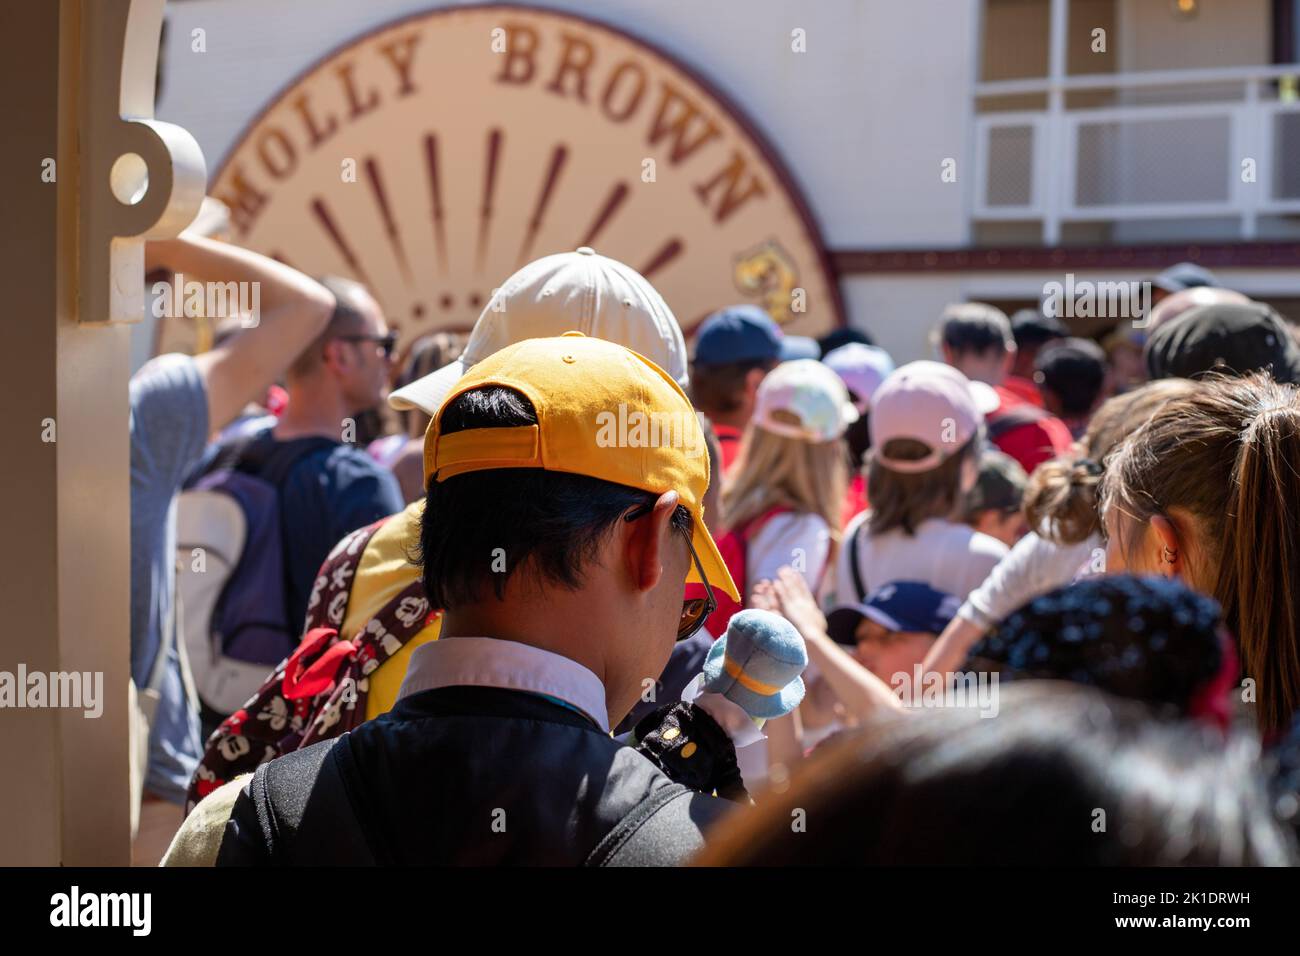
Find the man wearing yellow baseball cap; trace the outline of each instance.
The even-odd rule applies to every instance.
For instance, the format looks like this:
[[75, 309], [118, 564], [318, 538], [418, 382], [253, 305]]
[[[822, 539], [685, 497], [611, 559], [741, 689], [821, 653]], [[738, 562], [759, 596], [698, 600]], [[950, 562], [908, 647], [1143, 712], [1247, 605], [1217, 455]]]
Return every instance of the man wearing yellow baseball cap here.
[[[385, 717], [261, 766], [234, 806], [217, 863], [396, 863], [637, 864], [681, 862], [702, 844], [701, 829], [729, 804], [705, 793], [737, 778], [734, 750], [719, 727], [689, 704], [672, 705], [678, 733], [657, 728], [655, 745], [623, 746], [608, 733], [661, 671], [675, 642], [701, 627], [713, 600], [682, 601], [685, 582], [697, 580], [739, 597], [703, 519], [701, 502], [709, 481], [708, 457], [695, 413], [678, 384], [648, 359], [619, 345], [573, 333], [510, 345], [477, 364], [457, 383], [431, 422], [425, 441], [426, 506], [421, 521], [419, 561], [429, 602], [444, 609], [441, 639], [415, 649], [397, 703]], [[698, 789], [674, 782], [662, 768], [693, 765], [715, 764], [716, 775], [674, 774]]]

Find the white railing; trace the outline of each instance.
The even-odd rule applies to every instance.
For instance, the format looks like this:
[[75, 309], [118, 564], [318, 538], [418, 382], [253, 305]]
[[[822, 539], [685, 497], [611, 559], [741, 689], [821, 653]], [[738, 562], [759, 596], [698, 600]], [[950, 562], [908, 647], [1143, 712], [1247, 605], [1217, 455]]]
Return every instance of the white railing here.
[[[974, 176], [970, 204], [972, 221], [1039, 220], [1045, 244], [1058, 244], [1064, 223], [1079, 222], [1225, 217], [1237, 219], [1241, 239], [1255, 238], [1260, 216], [1300, 213], [1300, 102], [1273, 98], [1271, 84], [1285, 77], [1300, 77], [1300, 64], [1295, 65], [1062, 76], [976, 83], [976, 99], [1033, 94], [1046, 96], [1045, 109], [977, 113], [974, 122]], [[1066, 94], [1087, 91], [1156, 91], [1174, 91], [1178, 102], [1066, 108]], [[1203, 90], [1213, 87], [1213, 99]]]

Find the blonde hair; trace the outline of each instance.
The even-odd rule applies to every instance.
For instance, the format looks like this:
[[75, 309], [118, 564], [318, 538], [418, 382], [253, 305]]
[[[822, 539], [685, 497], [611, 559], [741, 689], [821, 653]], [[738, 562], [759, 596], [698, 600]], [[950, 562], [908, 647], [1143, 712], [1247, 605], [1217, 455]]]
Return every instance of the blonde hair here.
[[832, 542], [840, 541], [840, 518], [848, 479], [848, 455], [842, 439], [818, 443], [782, 436], [752, 424], [746, 430], [738, 455], [722, 492], [726, 531], [743, 525], [776, 506], [786, 506], [797, 512], [818, 514], [829, 526]]

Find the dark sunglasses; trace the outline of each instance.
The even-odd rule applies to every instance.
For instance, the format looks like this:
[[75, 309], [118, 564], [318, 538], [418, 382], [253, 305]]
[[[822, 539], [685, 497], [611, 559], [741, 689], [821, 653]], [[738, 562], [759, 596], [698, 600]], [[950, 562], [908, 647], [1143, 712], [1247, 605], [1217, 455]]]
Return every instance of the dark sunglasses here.
[[337, 339], [354, 343], [361, 342], [373, 342], [380, 348], [386, 358], [391, 358], [395, 351], [398, 338], [398, 332], [390, 332], [382, 336], [368, 335], [346, 335], [336, 336]]
[[[717, 602], [693, 544], [691, 531], [674, 523], [675, 529], [680, 531], [684, 536], [704, 589], [705, 597], [684, 600], [676, 640], [680, 642], [690, 638], [700, 630], [710, 615], [717, 607]], [[654, 504], [648, 504], [636, 508], [624, 515], [624, 520], [630, 522], [643, 517], [653, 512]], [[684, 507], [679, 505], [678, 510], [689, 518], [691, 514]]]

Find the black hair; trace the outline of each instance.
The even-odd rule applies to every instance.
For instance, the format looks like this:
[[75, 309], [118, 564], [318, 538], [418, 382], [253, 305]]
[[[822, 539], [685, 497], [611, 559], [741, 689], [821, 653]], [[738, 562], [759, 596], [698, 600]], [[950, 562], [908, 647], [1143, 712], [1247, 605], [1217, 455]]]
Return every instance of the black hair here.
[[1048, 320], [1039, 308], [1025, 308], [1016, 311], [1009, 319], [1012, 334], [1018, 349], [1027, 351], [1040, 348], [1050, 342], [1066, 337], [1067, 333], [1057, 320]]
[[958, 355], [972, 353], [983, 354], [989, 351], [1008, 352], [1015, 348], [1015, 340], [1005, 313], [993, 306], [984, 303], [970, 302], [947, 307], [942, 314], [939, 334], [942, 342]]
[[820, 351], [820, 355], [823, 359], [828, 353], [844, 345], [856, 343], [871, 346], [875, 345], [874, 339], [866, 332], [858, 328], [846, 325], [837, 327], [817, 340]]
[[1035, 379], [1042, 390], [1051, 392], [1059, 401], [1063, 413], [1068, 416], [1079, 416], [1087, 414], [1097, 402], [1104, 384], [1108, 365], [1104, 351], [1094, 341], [1077, 338], [1066, 338], [1044, 348], [1038, 355], [1035, 362]]
[[[422, 566], [423, 585], [433, 607], [448, 608], [483, 599], [483, 584], [489, 583], [497, 599], [502, 600], [506, 583], [514, 573], [530, 574], [539, 585], [580, 589], [586, 566], [596, 555], [613, 525], [630, 509], [653, 504], [659, 495], [592, 477], [536, 468], [504, 468], [465, 473], [442, 480], [429, 479], [421, 524], [419, 550], [411, 559]], [[535, 425], [539, 421], [530, 399], [510, 387], [489, 386], [457, 395], [442, 414], [442, 435], [472, 429]], [[689, 527], [690, 514], [681, 506], [674, 515], [675, 527]]]
[[[1294, 837], [1275, 815], [1256, 737], [1250, 734], [1223, 735], [1193, 722], [1153, 721], [1144, 705], [1109, 697], [1093, 689], [1037, 680], [1000, 689], [999, 714], [986, 718], [978, 707], [942, 707], [880, 718], [819, 748], [783, 792], [769, 792], [752, 811], [722, 820], [713, 831], [700, 865], [1027, 865], [1031, 866], [1290, 865], [1296, 861]], [[790, 822], [800, 810], [807, 826], [796, 833]]]
[[[858, 419], [847, 427], [844, 436], [848, 449], [850, 463], [853, 471], [857, 472], [865, 465], [867, 453], [871, 448], [870, 429], [870, 411], [860, 415]], [[850, 397], [855, 397], [850, 390]]]
[[1011, 614], [971, 649], [967, 668], [999, 671], [1002, 681], [1032, 679], [1062, 680], [1094, 686], [1117, 696], [1141, 700], [1159, 714], [1187, 717], [1226, 662], [1220, 635], [1221, 609], [1213, 599], [1197, 593], [1176, 579], [1116, 574], [1087, 578], [1036, 597]]

